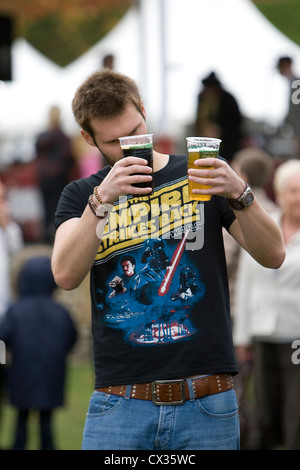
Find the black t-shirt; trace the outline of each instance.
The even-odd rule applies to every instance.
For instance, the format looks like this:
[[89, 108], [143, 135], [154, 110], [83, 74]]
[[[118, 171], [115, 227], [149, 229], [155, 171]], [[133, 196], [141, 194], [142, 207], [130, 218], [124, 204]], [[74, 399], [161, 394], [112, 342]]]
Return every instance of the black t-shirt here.
[[[209, 202], [189, 201], [186, 156], [171, 155], [166, 166], [154, 174], [155, 190], [153, 195], [140, 198], [125, 196], [115, 203], [107, 224], [91, 272], [92, 330], [96, 380], [95, 387], [128, 384], [184, 377], [197, 374], [211, 374], [225, 372], [237, 373], [237, 369], [231, 333], [227, 271], [223, 244], [222, 227], [229, 228], [235, 217], [223, 197], [213, 196]], [[95, 186], [99, 184], [110, 170], [106, 167], [95, 175], [70, 183], [63, 192], [56, 214], [56, 227], [69, 218], [80, 217]]]

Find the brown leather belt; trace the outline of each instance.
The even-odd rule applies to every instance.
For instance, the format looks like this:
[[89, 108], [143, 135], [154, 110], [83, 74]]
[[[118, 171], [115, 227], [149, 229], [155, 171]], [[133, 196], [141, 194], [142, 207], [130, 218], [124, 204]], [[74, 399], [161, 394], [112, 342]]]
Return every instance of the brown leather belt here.
[[[131, 385], [130, 398], [152, 401], [155, 405], [179, 405], [192, 398], [190, 393], [189, 386], [187, 379], [179, 379], [177, 380], [159, 380], [148, 383], [143, 383]], [[232, 374], [219, 374], [209, 376], [190, 379], [193, 389], [193, 394], [195, 399], [214, 394], [230, 390], [234, 387]], [[114, 386], [99, 388], [95, 390], [98, 391], [125, 397], [127, 390], [127, 385], [121, 386]]]

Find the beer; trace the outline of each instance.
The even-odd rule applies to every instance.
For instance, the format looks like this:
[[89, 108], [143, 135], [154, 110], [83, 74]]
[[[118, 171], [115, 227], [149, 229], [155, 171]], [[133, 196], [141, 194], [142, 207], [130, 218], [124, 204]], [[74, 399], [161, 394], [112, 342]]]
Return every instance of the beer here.
[[[136, 146], [124, 147], [122, 148], [124, 157], [131, 156], [139, 157], [147, 160], [148, 164], [152, 169], [153, 171], [153, 149], [151, 144], [141, 144]], [[152, 181], [146, 182], [137, 183], [133, 184], [133, 186], [141, 188], [150, 187], [152, 187], [152, 194], [154, 190], [153, 173], [152, 174]]]
[[[192, 168], [195, 169], [203, 168], [208, 169], [214, 167], [202, 167], [194, 164], [195, 160], [206, 158], [216, 158], [218, 154], [218, 151], [205, 149], [190, 149], [188, 152], [188, 169]], [[205, 201], [209, 201], [211, 199], [211, 195], [203, 195], [192, 193], [192, 189], [208, 189], [212, 186], [199, 184], [189, 180], [188, 182], [189, 194], [189, 198], [193, 200]]]
[[[194, 164], [195, 161], [200, 159], [207, 158], [217, 158], [218, 154], [219, 148], [221, 141], [220, 139], [203, 137], [187, 137], [188, 165], [188, 169], [211, 169], [215, 167], [202, 167]], [[209, 185], [203, 185], [192, 181], [188, 178], [188, 187], [189, 197], [191, 200], [204, 201], [208, 201], [211, 199], [211, 195], [203, 195], [192, 193], [193, 189], [208, 189], [212, 187]]]
[[[152, 169], [152, 181], [147, 182], [136, 183], [132, 185], [140, 188], [151, 187], [153, 191], [149, 194], [153, 194], [154, 190], [153, 169], [153, 141], [152, 134], [146, 134], [144, 135], [137, 135], [122, 137], [119, 138], [120, 143], [123, 153], [124, 157], [133, 156], [141, 158], [146, 159], [148, 163], [147, 163]], [[145, 196], [144, 194], [140, 197]]]

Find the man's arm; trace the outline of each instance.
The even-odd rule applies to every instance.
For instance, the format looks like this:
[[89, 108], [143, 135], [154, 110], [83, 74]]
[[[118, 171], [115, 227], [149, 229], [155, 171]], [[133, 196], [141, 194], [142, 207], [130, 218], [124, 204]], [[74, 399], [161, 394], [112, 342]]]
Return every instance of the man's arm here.
[[89, 207], [87, 206], [81, 218], [74, 218], [66, 221], [59, 226], [56, 233], [52, 256], [52, 270], [57, 285], [64, 289], [69, 290], [73, 289], [79, 286], [89, 272], [96, 256], [100, 242], [98, 235], [99, 231], [97, 228], [98, 223], [105, 226], [107, 219], [101, 220], [94, 216]]
[[[81, 217], [72, 218], [61, 224], [57, 230], [56, 233], [52, 257], [52, 269], [55, 280], [58, 285], [64, 289], [69, 290], [78, 287], [89, 272], [95, 259], [101, 240], [104, 228], [107, 222], [107, 218], [101, 219], [95, 216], [88, 205], [87, 205]], [[129, 193], [134, 194], [143, 193], [148, 194], [152, 188], [138, 188], [131, 185], [135, 183], [151, 180], [150, 169], [147, 165], [147, 161], [136, 157], [127, 157], [117, 162], [110, 171], [106, 177], [98, 187], [98, 192], [99, 196], [104, 203], [112, 202], [118, 199], [120, 195]], [[138, 174], [144, 172], [144, 175]]]
[[281, 234], [279, 228], [270, 216], [260, 205], [256, 199], [255, 199], [252, 205], [248, 208], [242, 211], [235, 211], [236, 219], [229, 228], [229, 232], [246, 251], [261, 265], [268, 268], [279, 268], [283, 263], [285, 256], [285, 252]]
[[[262, 207], [255, 198], [253, 204], [249, 207], [243, 210], [235, 210], [236, 219], [231, 225], [229, 230], [232, 235], [244, 249], [246, 249], [253, 258], [264, 267], [273, 268], [279, 268], [283, 263], [285, 256], [285, 251], [281, 234], [278, 226], [272, 218]], [[196, 161], [200, 166], [214, 166], [214, 169], [203, 169], [189, 170], [189, 177], [194, 181], [206, 185], [212, 185], [211, 189], [201, 190], [196, 190], [200, 194], [215, 194], [233, 199], [237, 199], [243, 192], [245, 188], [245, 183], [241, 177], [222, 159], [216, 159], [209, 158]]]

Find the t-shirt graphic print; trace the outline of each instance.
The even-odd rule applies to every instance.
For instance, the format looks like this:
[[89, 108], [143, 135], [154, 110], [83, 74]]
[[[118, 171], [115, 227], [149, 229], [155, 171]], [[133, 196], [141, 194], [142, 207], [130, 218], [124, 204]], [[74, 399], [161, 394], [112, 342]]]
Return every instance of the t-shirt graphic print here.
[[[127, 342], [143, 345], [160, 344], [186, 339], [196, 332], [192, 317], [193, 305], [197, 304], [205, 293], [205, 287], [201, 279], [201, 274], [188, 255], [189, 250], [203, 246], [203, 233], [204, 215], [203, 204], [188, 200], [186, 176], [173, 181], [171, 185], [157, 188], [152, 198], [135, 198], [125, 197], [115, 206], [105, 230], [101, 246], [95, 263], [101, 273], [100, 266], [105, 265], [105, 280], [101, 276], [96, 298], [97, 308], [104, 313], [102, 320], [106, 327], [121, 329]], [[108, 272], [107, 265], [114, 266]]]

